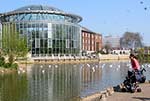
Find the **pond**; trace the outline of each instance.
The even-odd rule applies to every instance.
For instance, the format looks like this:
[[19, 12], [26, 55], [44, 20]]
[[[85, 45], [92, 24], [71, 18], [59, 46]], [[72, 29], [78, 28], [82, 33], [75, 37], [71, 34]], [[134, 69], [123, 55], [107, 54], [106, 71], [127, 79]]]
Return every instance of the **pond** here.
[[[0, 101], [78, 101], [78, 97], [83, 97], [94, 93], [99, 92], [111, 86], [115, 86], [123, 82], [127, 73], [128, 69], [131, 69], [130, 62], [126, 61], [118, 61], [116, 62], [109, 62], [101, 63], [97, 62], [93, 63], [71, 64], [60, 64], [46, 65], [40, 64], [42, 65], [36, 64], [27, 66], [27, 70], [26, 72], [19, 70], [18, 72], [11, 74], [6, 74], [0, 75]], [[150, 80], [150, 64], [147, 63], [140, 65], [148, 70], [143, 74], [145, 74], [148, 80]]]

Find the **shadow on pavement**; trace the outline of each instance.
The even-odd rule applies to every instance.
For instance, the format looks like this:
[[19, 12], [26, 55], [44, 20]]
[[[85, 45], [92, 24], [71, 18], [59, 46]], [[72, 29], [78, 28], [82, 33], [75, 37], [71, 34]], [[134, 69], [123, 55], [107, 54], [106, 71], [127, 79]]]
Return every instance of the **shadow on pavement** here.
[[131, 93], [124, 88], [120, 87], [120, 85], [118, 85], [113, 87], [114, 91], [114, 92], [118, 92], [127, 93]]
[[117, 86], [114, 86], [113, 88], [115, 93], [116, 92], [122, 92], [122, 90], [118, 84]]
[[131, 97], [134, 99], [138, 99], [142, 101], [150, 101], [150, 98], [142, 97]]

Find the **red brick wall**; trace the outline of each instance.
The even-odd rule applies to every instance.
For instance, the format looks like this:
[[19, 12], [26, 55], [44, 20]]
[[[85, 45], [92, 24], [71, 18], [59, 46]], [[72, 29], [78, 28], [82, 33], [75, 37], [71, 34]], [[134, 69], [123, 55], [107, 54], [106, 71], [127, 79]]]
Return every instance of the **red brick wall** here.
[[102, 49], [102, 35], [98, 34], [99, 33], [95, 33], [84, 31], [82, 29], [82, 50], [91, 51], [97, 51]]

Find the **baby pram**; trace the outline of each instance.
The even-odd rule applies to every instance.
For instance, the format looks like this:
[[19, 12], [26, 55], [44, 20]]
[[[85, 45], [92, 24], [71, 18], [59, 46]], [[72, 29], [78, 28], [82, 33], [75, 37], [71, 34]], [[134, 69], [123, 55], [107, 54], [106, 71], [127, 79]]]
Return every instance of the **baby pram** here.
[[146, 76], [144, 76], [143, 71], [147, 72], [146, 71], [144, 67], [143, 69], [142, 69], [139, 71], [135, 71], [136, 81], [140, 83], [144, 83], [146, 79]]
[[124, 87], [123, 91], [128, 91], [132, 93], [134, 93], [136, 90], [140, 92], [141, 90], [141, 88], [139, 88], [138, 83], [144, 83], [146, 79], [147, 78], [143, 75], [143, 71], [146, 71], [144, 68], [139, 71], [128, 71], [128, 74], [126, 78], [123, 83], [125, 88]]

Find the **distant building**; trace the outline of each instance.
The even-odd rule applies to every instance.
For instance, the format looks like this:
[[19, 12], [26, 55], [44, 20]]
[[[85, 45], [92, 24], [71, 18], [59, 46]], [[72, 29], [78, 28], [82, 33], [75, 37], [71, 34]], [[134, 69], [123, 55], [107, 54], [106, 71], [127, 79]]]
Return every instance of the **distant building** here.
[[116, 36], [118, 37], [115, 37], [110, 35], [108, 36], [104, 36], [103, 39], [103, 47], [106, 45], [110, 45], [111, 48], [114, 49], [120, 48], [120, 37]]
[[150, 54], [150, 47], [146, 46], [145, 48], [144, 46], [144, 54]]
[[131, 50], [129, 49], [113, 49], [109, 52], [112, 54], [117, 54], [115, 55], [124, 54], [130, 54], [131, 52]]
[[96, 33], [88, 29], [83, 27], [82, 30], [82, 51], [86, 51], [86, 52], [90, 53], [94, 52], [99, 51], [102, 49], [102, 35], [98, 33]]

